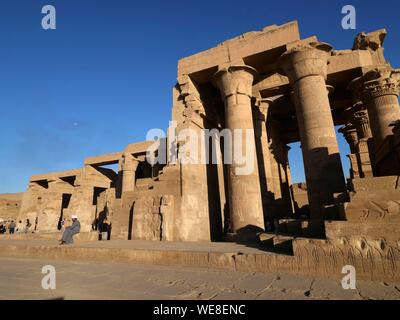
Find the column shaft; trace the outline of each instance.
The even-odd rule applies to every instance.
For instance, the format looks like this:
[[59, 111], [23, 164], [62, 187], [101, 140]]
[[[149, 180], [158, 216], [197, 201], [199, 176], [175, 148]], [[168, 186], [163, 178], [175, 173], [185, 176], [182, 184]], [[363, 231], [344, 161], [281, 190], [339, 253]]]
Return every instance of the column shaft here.
[[121, 159], [120, 164], [120, 170], [122, 180], [121, 187], [121, 194], [128, 191], [134, 191], [135, 187], [135, 183], [136, 171], [139, 161], [133, 157], [130, 153], [124, 153]]
[[[228, 165], [228, 187], [231, 228], [232, 232], [239, 234], [244, 233], [254, 233], [255, 230], [264, 230], [264, 222], [261, 199], [261, 194], [254, 135], [254, 129], [251, 102], [252, 86], [255, 70], [245, 66], [239, 66], [237, 67], [232, 67], [219, 71], [215, 76], [215, 80], [220, 89], [225, 105], [225, 127], [231, 131], [233, 139], [231, 144], [232, 156], [232, 163]], [[235, 156], [239, 154], [244, 158], [240, 160]]]
[[392, 122], [400, 119], [400, 110], [397, 95], [384, 95], [368, 101], [366, 104], [370, 121], [371, 130], [373, 134], [375, 145], [376, 147], [380, 146], [387, 136], [392, 135], [392, 128], [388, 125]]
[[282, 60], [282, 66], [293, 84], [296, 110], [304, 162], [310, 208], [312, 218], [323, 218], [323, 207], [334, 203], [334, 194], [345, 191], [345, 181], [331, 112], [325, 80], [330, 46], [320, 43], [296, 48], [283, 55]]

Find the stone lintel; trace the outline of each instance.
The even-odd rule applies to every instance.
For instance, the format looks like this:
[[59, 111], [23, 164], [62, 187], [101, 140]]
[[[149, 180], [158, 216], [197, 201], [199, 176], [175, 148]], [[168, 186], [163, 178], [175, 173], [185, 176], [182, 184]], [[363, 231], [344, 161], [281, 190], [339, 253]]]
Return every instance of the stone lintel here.
[[117, 164], [122, 154], [122, 152], [115, 152], [117, 153], [113, 153], [95, 156], [89, 157], [84, 160], [84, 165], [88, 165], [99, 166], [113, 164]]
[[178, 79], [183, 75], [191, 74], [200, 71], [216, 67], [219, 65], [226, 65], [236, 61], [244, 60], [243, 58], [281, 47], [287, 46], [286, 44], [300, 39], [300, 36], [297, 21], [293, 21], [286, 24], [278, 26], [270, 26], [263, 29], [262, 31], [250, 32], [232, 39], [225, 41], [217, 46], [188, 57], [179, 60], [178, 65]]
[[74, 169], [76, 170], [71, 170], [59, 172], [55, 172], [43, 174], [39, 174], [31, 176], [30, 178], [30, 182], [47, 181], [54, 181], [61, 178], [72, 177], [79, 175], [82, 171], [82, 169]]
[[132, 154], [145, 153], [151, 145], [152, 146], [155, 142], [153, 141], [144, 141], [140, 142], [134, 143], [128, 145], [124, 150], [124, 152], [128, 152]]

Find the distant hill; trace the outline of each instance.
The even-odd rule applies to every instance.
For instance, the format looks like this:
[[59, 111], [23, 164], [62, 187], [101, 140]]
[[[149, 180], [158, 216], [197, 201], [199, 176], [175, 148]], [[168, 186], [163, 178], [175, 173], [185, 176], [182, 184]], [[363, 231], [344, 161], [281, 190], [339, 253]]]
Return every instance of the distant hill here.
[[22, 192], [20, 193], [8, 193], [0, 194], [0, 199], [2, 200], [17, 201], [21, 201], [22, 199], [23, 194]]

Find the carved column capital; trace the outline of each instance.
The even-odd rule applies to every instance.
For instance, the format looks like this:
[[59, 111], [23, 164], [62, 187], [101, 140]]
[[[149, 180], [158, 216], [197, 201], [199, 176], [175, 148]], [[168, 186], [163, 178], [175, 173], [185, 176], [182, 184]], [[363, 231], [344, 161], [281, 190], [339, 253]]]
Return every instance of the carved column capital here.
[[376, 98], [387, 95], [393, 95], [398, 96], [400, 88], [400, 71], [392, 69], [389, 65], [384, 65], [368, 71], [362, 76], [353, 80], [349, 85], [349, 89], [353, 91], [353, 96], [356, 101], [359, 100], [363, 101], [365, 103]]
[[368, 115], [367, 110], [363, 109], [365, 110], [361, 110], [354, 112], [353, 117], [353, 121], [358, 133], [359, 139], [367, 139], [372, 137]]
[[255, 104], [258, 108], [261, 116], [263, 118], [259, 120], [267, 121], [268, 112], [269, 108], [273, 101], [272, 99], [268, 98], [257, 98]]
[[320, 42], [313, 42], [305, 44], [299, 41], [299, 44], [292, 47], [281, 56], [279, 63], [289, 78], [289, 82], [293, 83], [304, 77], [315, 75], [323, 76], [325, 80], [327, 76], [327, 62], [328, 58], [331, 54], [332, 47], [326, 43]]
[[120, 160], [120, 170], [123, 171], [136, 171], [139, 163], [139, 160], [134, 157], [128, 152], [124, 152]]
[[224, 101], [231, 96], [236, 95], [244, 95], [250, 98], [252, 97], [252, 85], [257, 72], [254, 68], [248, 66], [242, 65], [244, 66], [231, 66], [220, 70], [215, 74], [213, 79], [214, 83], [220, 90], [222, 97]]
[[358, 137], [356, 128], [351, 124], [347, 124], [339, 129], [339, 132], [342, 133], [350, 147], [351, 153], [353, 154], [357, 152]]

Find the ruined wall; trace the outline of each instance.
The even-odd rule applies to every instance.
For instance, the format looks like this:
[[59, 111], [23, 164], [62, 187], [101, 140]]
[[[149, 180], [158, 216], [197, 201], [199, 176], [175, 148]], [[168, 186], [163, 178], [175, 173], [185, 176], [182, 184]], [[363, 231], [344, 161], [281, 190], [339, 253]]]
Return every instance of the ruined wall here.
[[80, 177], [76, 179], [75, 184], [74, 192], [72, 196], [70, 205], [66, 213], [66, 218], [69, 219], [73, 215], [77, 215], [81, 224], [81, 232], [88, 232], [91, 230], [91, 226], [97, 214], [97, 207], [96, 203], [97, 197], [95, 197], [95, 188], [98, 188], [106, 190], [110, 188], [113, 181], [112, 180], [111, 176], [107, 175], [103, 172], [87, 164], [83, 169]]
[[177, 241], [179, 235], [178, 231], [180, 226], [176, 224], [176, 216], [179, 216], [180, 200], [181, 189], [179, 167], [175, 166], [166, 166], [161, 170], [157, 176], [152, 179], [136, 179], [135, 191], [129, 191], [122, 194], [122, 199], [116, 199], [114, 203], [114, 214], [112, 218], [112, 237], [119, 239], [129, 239]]
[[[224, 226], [224, 214], [226, 210], [224, 173], [222, 164], [217, 165], [210, 163], [206, 165], [207, 157], [211, 149], [207, 148], [206, 139], [203, 129], [210, 129], [214, 128], [219, 132], [218, 123], [219, 119], [215, 115], [211, 115], [207, 110], [216, 110], [218, 106], [212, 104], [205, 90], [200, 90], [188, 76], [184, 76], [179, 79], [179, 83], [174, 89], [173, 118], [178, 124], [177, 132], [178, 138], [178, 160], [181, 172], [182, 185], [181, 206], [175, 222], [176, 230], [176, 239], [184, 241], [205, 241], [221, 239]], [[215, 140], [214, 151], [222, 159], [220, 142]], [[197, 150], [192, 150], [192, 145], [197, 145]], [[223, 110], [223, 103], [219, 106]], [[190, 135], [195, 132], [195, 136]]]
[[4, 221], [14, 220], [15, 221], [18, 217], [20, 209], [23, 193], [16, 193], [14, 194], [0, 194], [0, 219]]
[[46, 186], [33, 182], [29, 183], [28, 190], [24, 193], [18, 219], [23, 220], [29, 219], [34, 228], [36, 227], [36, 231], [53, 232], [58, 231], [58, 225], [62, 211], [62, 206], [63, 194], [73, 194], [74, 188], [72, 185], [59, 179], [48, 181]]

